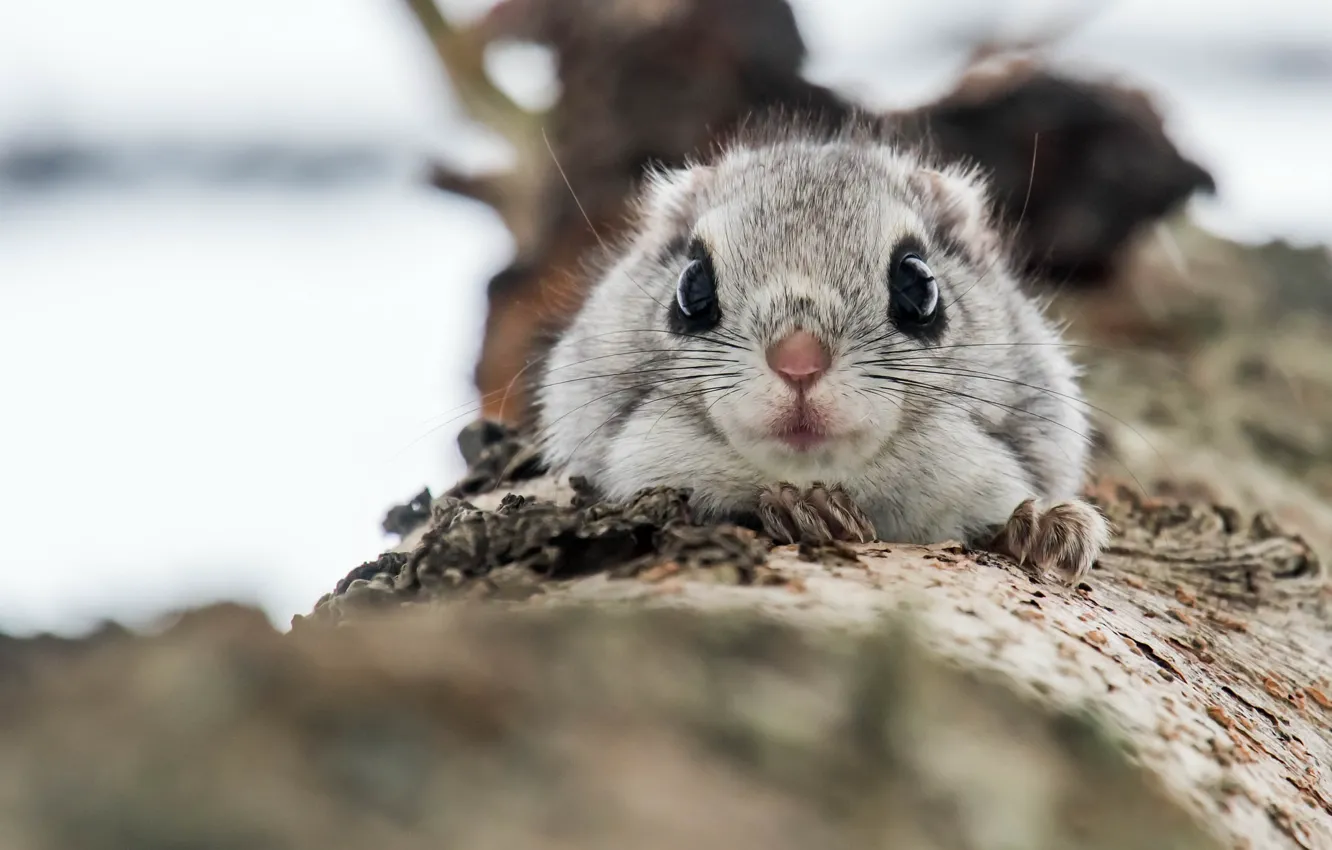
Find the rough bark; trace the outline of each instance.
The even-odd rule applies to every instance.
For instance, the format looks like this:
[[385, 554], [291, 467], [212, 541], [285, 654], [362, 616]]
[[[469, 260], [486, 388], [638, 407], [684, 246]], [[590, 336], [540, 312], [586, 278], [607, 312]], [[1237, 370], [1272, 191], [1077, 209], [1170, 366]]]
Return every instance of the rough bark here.
[[[1130, 487], [1106, 483], [1088, 492], [1112, 517], [1120, 533], [1087, 582], [1072, 589], [1044, 582], [1005, 559], [952, 544], [925, 546], [881, 544], [823, 549], [774, 548], [756, 570], [692, 563], [692, 549], [672, 558], [638, 559], [634, 570], [551, 579], [551, 562], [535, 544], [511, 566], [467, 572], [459, 556], [421, 528], [398, 547], [417, 564], [411, 581], [402, 581], [405, 570], [367, 573], [319, 606], [314, 619], [357, 623], [365, 611], [427, 599], [492, 599], [523, 608], [560, 608], [568, 604], [628, 605], [722, 613], [728, 618], [755, 613], [810, 634], [876, 633], [886, 617], [906, 620], [923, 657], [1003, 684], [1043, 719], [1080, 715], [1121, 744], [1145, 773], [1143, 788], [1157, 787], [1222, 847], [1332, 847], [1332, 787], [1322, 773], [1332, 761], [1332, 635], [1328, 627], [1328, 592], [1318, 558], [1302, 537], [1280, 530], [1267, 515], [1246, 516], [1233, 509], [1138, 497]], [[938, 705], [935, 728], [917, 730], [957, 747], [976, 781], [996, 766], [968, 723], [952, 729], [954, 706]], [[1047, 786], [1057, 772], [1031, 766], [1033, 806], [1021, 829], [1030, 829], [1064, 798]], [[500, 493], [519, 489], [564, 503], [573, 492], [545, 478], [473, 498], [478, 510], [502, 509]], [[1099, 797], [1092, 779], [1086, 804], [1106, 818], [1122, 801], [1109, 792]], [[938, 846], [1003, 846], [993, 831], [969, 844], [956, 835]], [[1160, 834], [1153, 840], [1120, 834], [1121, 846], [1173, 846]], [[467, 520], [436, 514], [457, 531]], [[1032, 838], [1012, 846], [1048, 846]], [[933, 749], [925, 761], [950, 757]], [[570, 545], [552, 535], [551, 546]]]
[[[872, 545], [815, 551], [779, 546], [744, 585], [743, 570], [643, 562], [634, 574], [549, 579], [525, 567], [407, 593], [380, 577], [355, 579], [281, 636], [257, 613], [226, 607], [191, 614], [159, 636], [133, 636], [116, 629], [85, 641], [0, 642], [0, 810], [5, 846], [21, 850], [64, 847], [596, 847], [1199, 848], [1332, 847], [1326, 767], [1332, 754], [1326, 591], [1308, 545], [1264, 520], [1221, 509], [1151, 502], [1109, 486], [1098, 494], [1123, 533], [1084, 586], [1072, 589], [1042, 583], [1004, 559], [951, 546]], [[496, 492], [476, 502], [498, 506]]]
[[811, 848], [815, 847], [970, 848], [1225, 848], [1153, 781], [1109, 727], [1083, 709], [1061, 711], [941, 662], [903, 628], [837, 635], [734, 612], [616, 610], [609, 606], [500, 612], [464, 605], [362, 617], [342, 628], [277, 635], [254, 613], [227, 609], [197, 612], [162, 636], [50, 649], [0, 694], [0, 815], [7, 848], [391, 848]]

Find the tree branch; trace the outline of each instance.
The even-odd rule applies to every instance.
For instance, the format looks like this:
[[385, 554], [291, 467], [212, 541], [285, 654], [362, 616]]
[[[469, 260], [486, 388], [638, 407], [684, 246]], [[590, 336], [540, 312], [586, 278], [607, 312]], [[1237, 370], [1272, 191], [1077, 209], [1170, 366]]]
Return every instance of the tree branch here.
[[463, 107], [474, 119], [499, 133], [522, 154], [532, 148], [540, 135], [540, 117], [516, 104], [489, 79], [484, 66], [484, 56], [487, 43], [480, 33], [471, 29], [459, 29], [449, 22], [433, 0], [405, 0], [407, 6], [419, 22], [433, 46]]

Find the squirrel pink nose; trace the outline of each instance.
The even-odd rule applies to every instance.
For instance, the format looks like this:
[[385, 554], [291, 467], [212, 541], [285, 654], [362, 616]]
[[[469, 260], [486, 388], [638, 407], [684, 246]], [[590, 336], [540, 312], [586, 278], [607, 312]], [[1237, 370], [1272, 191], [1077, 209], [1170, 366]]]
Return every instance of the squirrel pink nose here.
[[830, 357], [826, 349], [815, 336], [805, 330], [797, 330], [770, 347], [766, 355], [768, 365], [786, 382], [797, 389], [808, 389], [829, 369]]

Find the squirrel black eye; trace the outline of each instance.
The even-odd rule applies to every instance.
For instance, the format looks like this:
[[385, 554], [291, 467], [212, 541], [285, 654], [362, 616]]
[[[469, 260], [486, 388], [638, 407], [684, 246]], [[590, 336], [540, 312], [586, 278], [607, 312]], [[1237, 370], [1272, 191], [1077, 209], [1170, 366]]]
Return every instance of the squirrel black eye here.
[[695, 333], [712, 329], [719, 323], [721, 317], [718, 302], [715, 275], [711, 261], [701, 246], [695, 245], [691, 253], [691, 258], [682, 270], [678, 278], [676, 290], [676, 302], [671, 312], [671, 325], [678, 332]]
[[677, 286], [677, 303], [684, 316], [691, 319], [699, 319], [712, 309], [716, 299], [715, 282], [706, 264], [702, 260], [694, 259], [689, 262], [680, 275]]
[[899, 322], [917, 325], [928, 325], [934, 318], [939, 308], [939, 289], [934, 275], [927, 263], [919, 255], [909, 253], [897, 261], [890, 274], [890, 303], [893, 316]]

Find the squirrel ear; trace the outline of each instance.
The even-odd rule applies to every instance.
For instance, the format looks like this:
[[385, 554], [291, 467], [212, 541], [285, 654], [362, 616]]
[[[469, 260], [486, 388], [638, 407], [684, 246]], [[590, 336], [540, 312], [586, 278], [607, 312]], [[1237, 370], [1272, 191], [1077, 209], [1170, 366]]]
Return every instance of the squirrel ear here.
[[663, 219], [673, 221], [688, 218], [693, 206], [691, 199], [710, 170], [704, 166], [687, 166], [679, 168], [654, 168], [647, 172], [640, 212], [649, 219]]
[[962, 171], [949, 168], [944, 170], [921, 169], [913, 173], [909, 180], [927, 207], [932, 211], [934, 220], [967, 251], [976, 262], [990, 256], [999, 248], [999, 237], [991, 225], [991, 214], [986, 187], [974, 171]]

